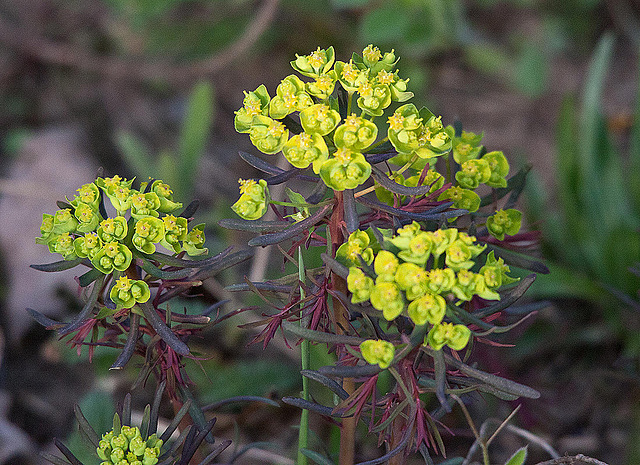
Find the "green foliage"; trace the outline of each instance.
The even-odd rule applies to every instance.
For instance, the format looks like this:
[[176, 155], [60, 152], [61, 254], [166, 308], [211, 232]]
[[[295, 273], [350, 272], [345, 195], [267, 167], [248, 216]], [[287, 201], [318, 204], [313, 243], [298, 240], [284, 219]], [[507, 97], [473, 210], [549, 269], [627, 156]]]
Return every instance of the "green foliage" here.
[[154, 156], [151, 149], [137, 136], [129, 132], [121, 131], [116, 134], [116, 143], [125, 161], [140, 179], [163, 179], [172, 186], [186, 198], [193, 196], [195, 176], [191, 174], [197, 172], [200, 159], [204, 155], [207, 142], [209, 138], [214, 117], [214, 101], [215, 97], [213, 86], [207, 82], [200, 82], [193, 89], [186, 102], [185, 112], [175, 151], [167, 150], [161, 152], [158, 156]]
[[[605, 80], [613, 52], [613, 37], [605, 34], [599, 43], [592, 58], [580, 104], [570, 97], [563, 102], [557, 128], [557, 178], [559, 190], [560, 209], [550, 212], [542, 207], [546, 202], [544, 194], [532, 192], [531, 203], [533, 219], [546, 218], [541, 222], [546, 247], [552, 260], [551, 266], [559, 271], [552, 279], [542, 277], [536, 292], [550, 296], [589, 296], [608, 300], [607, 309], [614, 309], [604, 289], [614, 289], [633, 296], [640, 286], [640, 280], [628, 270], [640, 257], [640, 236], [638, 232], [640, 212], [637, 192], [639, 145], [633, 141], [627, 157], [623, 156], [614, 143], [601, 111], [601, 98]], [[636, 142], [640, 124], [635, 120], [631, 138]]]
[[528, 448], [525, 446], [520, 449], [514, 453], [512, 457], [506, 462], [505, 461], [505, 465], [522, 465], [526, 462]]

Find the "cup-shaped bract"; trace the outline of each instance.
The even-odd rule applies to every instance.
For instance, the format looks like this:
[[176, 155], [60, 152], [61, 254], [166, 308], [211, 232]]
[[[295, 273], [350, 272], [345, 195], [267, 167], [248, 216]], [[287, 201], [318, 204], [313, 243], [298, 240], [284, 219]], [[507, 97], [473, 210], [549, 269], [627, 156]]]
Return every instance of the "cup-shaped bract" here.
[[408, 315], [416, 325], [423, 325], [427, 323], [434, 325], [441, 323], [444, 317], [446, 309], [446, 301], [442, 296], [429, 293], [427, 293], [419, 298], [409, 303], [408, 308]]
[[276, 90], [276, 94], [269, 103], [269, 117], [276, 119], [281, 119], [295, 111], [300, 111], [314, 104], [313, 100], [306, 91], [306, 87], [304, 82], [294, 75], [289, 75], [281, 81]]
[[266, 181], [262, 179], [258, 181], [252, 179], [244, 180], [239, 178], [240, 190], [241, 194], [239, 199], [231, 206], [232, 210], [242, 218], [248, 220], [256, 220], [262, 217], [267, 211], [270, 199], [269, 192]]
[[510, 235], [512, 236], [518, 233], [520, 229], [522, 220], [522, 212], [515, 209], [508, 209], [506, 210], [499, 210], [487, 218], [486, 226], [490, 234], [500, 240], [504, 240], [504, 235]]
[[270, 97], [266, 88], [264, 85], [260, 85], [255, 91], [245, 92], [245, 96], [243, 102], [243, 107], [235, 112], [234, 125], [237, 132], [242, 133], [249, 133], [252, 126], [254, 116], [260, 115], [264, 116], [268, 116], [269, 110]]
[[291, 61], [291, 65], [296, 71], [305, 76], [314, 78], [329, 72], [335, 61], [335, 52], [333, 46], [331, 46], [326, 49], [317, 48], [317, 50], [308, 55], [301, 56], [296, 54], [296, 60]]
[[94, 255], [91, 261], [94, 267], [104, 274], [110, 274], [113, 270], [124, 271], [130, 266], [133, 257], [132, 253], [127, 246], [116, 241], [112, 241], [103, 244], [99, 251]]
[[363, 357], [368, 363], [373, 365], [377, 364], [382, 369], [388, 368], [393, 360], [395, 353], [395, 348], [392, 343], [382, 340], [365, 340], [360, 345], [360, 350]]
[[371, 174], [371, 166], [366, 160], [362, 153], [352, 151], [345, 148], [338, 148], [333, 157], [323, 163], [320, 168], [320, 175], [325, 184], [329, 187], [337, 191], [342, 191], [346, 189], [353, 189], [367, 181]]
[[356, 267], [350, 267], [348, 276], [347, 277], [347, 285], [348, 289], [352, 294], [351, 302], [355, 304], [368, 301], [370, 297], [371, 291], [374, 285], [373, 279], [365, 275], [361, 269]]
[[160, 242], [164, 237], [165, 232], [163, 220], [158, 218], [149, 216], [138, 220], [136, 223], [134, 232], [131, 240], [135, 248], [146, 254], [151, 254], [155, 252], [156, 248], [155, 244]]
[[208, 252], [208, 248], [205, 247], [205, 235], [204, 230], [206, 225], [203, 223], [193, 227], [188, 233], [186, 238], [183, 242], [183, 247], [186, 252], [189, 256], [197, 256], [205, 254]]
[[257, 149], [266, 154], [274, 154], [279, 152], [284, 146], [288, 139], [289, 131], [284, 124], [269, 117], [261, 115], [256, 115], [253, 119], [252, 125], [249, 131], [251, 141]]
[[323, 137], [317, 134], [311, 134], [303, 132], [290, 138], [284, 146], [282, 150], [285, 157], [293, 166], [303, 169], [313, 164], [314, 172], [318, 172], [322, 163], [328, 159], [329, 155], [329, 151]]
[[454, 350], [461, 350], [466, 346], [471, 336], [471, 332], [466, 326], [459, 324], [454, 325], [451, 323], [443, 323], [434, 325], [425, 339], [425, 342], [435, 350], [440, 350], [445, 344]]
[[102, 221], [97, 230], [97, 234], [104, 243], [123, 240], [127, 236], [128, 228], [127, 220], [123, 216], [118, 216], [113, 218], [108, 218]]

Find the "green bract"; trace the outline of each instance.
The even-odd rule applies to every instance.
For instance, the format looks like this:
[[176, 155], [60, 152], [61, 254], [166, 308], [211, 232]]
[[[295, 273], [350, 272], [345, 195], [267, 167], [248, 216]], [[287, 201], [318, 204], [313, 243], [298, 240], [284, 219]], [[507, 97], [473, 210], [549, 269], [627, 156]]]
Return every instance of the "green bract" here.
[[126, 219], [120, 215], [114, 218], [108, 218], [102, 221], [97, 229], [97, 233], [101, 240], [106, 243], [106, 242], [119, 241], [124, 239], [127, 235], [128, 231], [128, 227]]
[[397, 257], [392, 253], [382, 249], [376, 256], [374, 262], [374, 271], [378, 276], [376, 280], [377, 282], [390, 281], [394, 281], [399, 262]]
[[386, 108], [391, 104], [391, 91], [388, 85], [384, 84], [374, 83], [370, 81], [363, 81], [358, 88], [358, 94], [357, 105], [365, 114], [373, 116], [381, 116]]
[[132, 280], [125, 276], [121, 276], [111, 288], [110, 295], [111, 300], [120, 308], [130, 309], [137, 303], [143, 303], [149, 300], [150, 296], [150, 292], [147, 282], [140, 280]]
[[74, 216], [78, 221], [77, 232], [84, 233], [94, 231], [98, 225], [102, 220], [102, 218], [98, 212], [86, 203], [78, 202], [75, 208]]
[[439, 324], [444, 317], [446, 309], [446, 301], [439, 295], [428, 293], [408, 304], [408, 314], [412, 321], [417, 325], [425, 325], [427, 322], [433, 325]]
[[291, 66], [302, 75], [314, 78], [327, 73], [331, 68], [335, 60], [335, 55], [334, 48], [331, 46], [326, 49], [321, 49], [318, 46], [317, 50], [308, 55], [302, 56], [296, 54], [296, 60], [291, 62]]
[[111, 273], [114, 269], [120, 271], [125, 271], [131, 263], [133, 257], [131, 252], [126, 245], [114, 241], [110, 242], [104, 243], [100, 250], [96, 252], [91, 261], [94, 267], [105, 274]]
[[352, 294], [351, 303], [361, 303], [369, 300], [370, 294], [374, 284], [372, 278], [366, 276], [360, 268], [354, 267], [350, 267], [348, 276], [347, 277], [347, 283], [348, 289]]
[[498, 293], [490, 289], [485, 282], [484, 275], [474, 273], [468, 270], [463, 269], [458, 272], [456, 282], [452, 288], [453, 294], [459, 299], [463, 301], [470, 301], [473, 297], [475, 295], [487, 300], [500, 300], [500, 297]]
[[311, 134], [316, 134], [323, 136], [328, 134], [335, 129], [341, 120], [340, 115], [337, 111], [324, 104], [315, 104], [305, 109], [300, 112], [300, 118], [301, 124], [305, 132]]
[[165, 234], [160, 243], [166, 248], [178, 254], [182, 249], [180, 242], [186, 240], [188, 231], [187, 219], [183, 217], [177, 217], [173, 215], [167, 215], [162, 219], [163, 221], [165, 230]]
[[[457, 164], [462, 164], [469, 160], [478, 158], [478, 157], [482, 151], [483, 147], [480, 143], [483, 137], [483, 134], [476, 135], [476, 134], [470, 132], [462, 131], [462, 135], [459, 137], [453, 137], [452, 141], [453, 157]], [[453, 136], [454, 132], [453, 127], [449, 126], [446, 129], [450, 136]]]
[[354, 151], [360, 152], [366, 149], [376, 140], [378, 132], [376, 125], [370, 121], [352, 114], [346, 118], [343, 124], [337, 127], [333, 137], [336, 147], [342, 147], [350, 149]]
[[370, 240], [369, 236], [365, 231], [357, 230], [351, 233], [347, 241], [340, 246], [336, 252], [336, 258], [344, 264], [350, 266], [360, 266], [360, 257], [368, 264], [372, 263], [374, 259], [373, 249], [369, 248]]
[[183, 247], [187, 254], [191, 256], [196, 256], [205, 254], [209, 251], [205, 246], [204, 248], [205, 240], [204, 229], [206, 225], [204, 224], [200, 224], [193, 227], [191, 231], [188, 233], [186, 238], [183, 243]]
[[451, 323], [443, 323], [439, 324], [436, 324], [429, 332], [424, 342], [436, 350], [440, 350], [445, 344], [454, 350], [460, 350], [466, 346], [471, 335], [471, 331], [466, 326], [459, 324], [454, 325]]
[[269, 192], [266, 181], [261, 179], [257, 182], [251, 179], [247, 180], [239, 179], [241, 197], [231, 206], [232, 210], [242, 218], [249, 220], [256, 220], [260, 218], [266, 213], [270, 199]]
[[276, 90], [276, 96], [272, 98], [269, 104], [269, 114], [271, 118], [280, 119], [295, 111], [300, 111], [314, 104], [312, 99], [305, 90], [305, 83], [301, 81], [296, 75], [290, 75], [281, 81]]
[[155, 217], [145, 217], [137, 221], [135, 227], [135, 231], [131, 240], [136, 249], [147, 254], [151, 254], [155, 252], [156, 248], [155, 244], [160, 242], [164, 237], [165, 232], [163, 220]]
[[98, 187], [93, 183], [87, 183], [80, 187], [77, 191], [78, 193], [70, 203], [75, 207], [80, 203], [88, 204], [92, 209], [97, 210], [99, 206], [100, 200], [100, 191]]
[[266, 116], [260, 115], [256, 115], [253, 119], [252, 125], [249, 131], [251, 141], [257, 149], [266, 154], [274, 154], [281, 151], [288, 139], [289, 131], [283, 123], [274, 120]]
[[478, 210], [480, 206], [481, 199], [474, 191], [457, 186], [455, 186], [446, 190], [439, 196], [438, 200], [445, 200], [449, 199], [453, 201], [456, 208], [465, 209], [470, 212], [474, 212]]
[[395, 347], [390, 342], [382, 340], [366, 340], [360, 344], [360, 350], [363, 357], [368, 363], [373, 365], [378, 364], [381, 369], [388, 368], [393, 360], [395, 353]]
[[[160, 205], [156, 210], [162, 213], [170, 213], [182, 207], [182, 203], [173, 201], [173, 192], [168, 184], [165, 183], [161, 180], [155, 180], [151, 186], [150, 192], [154, 193], [159, 197]], [[144, 182], [140, 186], [140, 192], [145, 192], [148, 183]]]
[[419, 115], [417, 108], [412, 104], [405, 104], [395, 110], [394, 114], [388, 118], [388, 136], [390, 141], [399, 153], [411, 153], [419, 147], [418, 137], [420, 133], [422, 121]]
[[506, 177], [509, 172], [509, 164], [502, 151], [493, 151], [485, 154], [481, 160], [486, 161], [489, 166], [491, 174], [489, 180], [485, 181], [486, 184], [494, 188], [505, 187], [507, 186]]
[[111, 178], [98, 178], [95, 182], [98, 187], [100, 187], [110, 200], [115, 209], [122, 215], [126, 210], [130, 208], [131, 202], [130, 195], [131, 197], [131, 190], [130, 188], [133, 180], [126, 180], [117, 175]]
[[149, 216], [158, 217], [159, 215], [158, 208], [159, 210], [161, 204], [159, 196], [154, 192], [149, 192], [145, 193], [132, 191], [131, 200], [131, 215], [133, 218], [140, 219]]
[[322, 179], [326, 185], [337, 191], [341, 191], [347, 189], [353, 189], [362, 184], [371, 176], [371, 166], [366, 160], [362, 153], [352, 151], [345, 148], [338, 148], [333, 157], [323, 163], [320, 168], [319, 173]]
[[123, 426], [119, 428], [119, 432], [115, 429], [104, 434], [98, 443], [96, 451], [99, 458], [103, 461], [101, 465], [155, 465], [158, 461], [163, 443], [154, 433], [145, 440], [142, 437], [138, 427]]
[[490, 234], [500, 240], [504, 240], [504, 235], [514, 235], [518, 233], [521, 226], [522, 216], [522, 212], [515, 209], [509, 209], [505, 210], [499, 210], [495, 212], [495, 214], [487, 218], [486, 226]]
[[56, 212], [53, 217], [53, 222], [52, 231], [54, 234], [73, 233], [78, 225], [78, 221], [72, 214], [70, 209], [61, 209]]
[[236, 131], [243, 133], [249, 133], [253, 123], [253, 117], [259, 115], [268, 116], [270, 98], [267, 90], [264, 85], [260, 85], [255, 91], [249, 92], [245, 92], [245, 96], [242, 108], [235, 112], [234, 124]]
[[328, 149], [323, 137], [317, 134], [310, 134], [304, 132], [293, 136], [285, 145], [282, 150], [285, 157], [292, 165], [298, 168], [306, 168], [313, 163], [314, 172], [318, 173], [322, 163], [328, 159], [329, 153]]
[[413, 300], [425, 294], [427, 290], [427, 274], [424, 268], [413, 263], [404, 262], [398, 266], [395, 276], [395, 281], [401, 290], [405, 291], [408, 300]]
[[82, 236], [79, 237], [74, 240], [74, 249], [77, 256], [84, 258], [88, 258], [91, 260], [95, 255], [102, 247], [103, 243], [96, 232], [89, 232]]
[[371, 291], [370, 300], [374, 308], [383, 312], [384, 318], [390, 321], [394, 319], [400, 315], [404, 308], [404, 301], [400, 290], [396, 284], [392, 282], [377, 282]]
[[351, 93], [356, 92], [361, 83], [367, 81], [367, 76], [368, 72], [360, 69], [354, 65], [353, 60], [351, 60], [347, 63], [337, 61], [335, 65], [335, 70], [338, 78], [341, 84], [346, 91]]
[[[337, 79], [336, 71], [332, 70], [325, 74], [316, 77], [315, 81], [306, 83], [305, 87], [308, 93], [314, 97], [321, 100], [326, 100], [333, 93]], [[313, 104], [312, 100], [309, 104]]]
[[485, 159], [472, 159], [462, 163], [460, 171], [456, 173], [455, 177], [459, 184], [461, 186], [468, 189], [474, 189], [478, 187], [480, 183], [484, 183], [488, 182], [492, 174], [489, 164]]
[[59, 235], [51, 242], [53, 252], [61, 254], [65, 260], [72, 260], [77, 258], [73, 242], [73, 237], [67, 232]]
[[515, 278], [509, 277], [506, 273], [510, 272], [509, 266], [505, 264], [502, 258], [495, 259], [494, 251], [489, 251], [485, 265], [481, 268], [479, 272], [483, 277], [488, 288], [493, 289], [500, 287], [500, 286], [510, 284], [519, 280], [519, 278]]

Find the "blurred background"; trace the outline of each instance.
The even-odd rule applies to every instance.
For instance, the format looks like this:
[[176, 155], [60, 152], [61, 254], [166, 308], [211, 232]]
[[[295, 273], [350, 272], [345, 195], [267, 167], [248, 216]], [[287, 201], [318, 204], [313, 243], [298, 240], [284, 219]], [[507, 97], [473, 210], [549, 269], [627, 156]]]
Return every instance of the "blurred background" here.
[[[202, 200], [196, 223], [207, 222], [208, 249], [217, 253], [230, 244], [245, 246], [248, 236], [217, 227], [217, 220], [233, 216], [229, 207], [238, 195], [237, 178], [257, 176], [237, 155], [238, 149], [255, 153], [246, 137], [233, 131], [233, 112], [242, 105], [243, 93], [264, 83], [271, 93], [290, 69], [291, 59], [332, 44], [340, 61], [372, 42], [384, 51], [395, 49], [401, 76], [410, 78], [410, 90], [448, 125], [459, 119], [466, 130], [483, 133], [486, 148], [505, 151], [514, 172], [527, 162], [533, 166], [522, 204], [530, 228], [541, 231], [540, 255], [553, 272], [537, 279], [529, 298], [548, 299], [549, 305], [531, 322], [503, 342], [518, 344], [513, 348], [479, 347], [476, 356], [482, 368], [527, 384], [543, 392], [540, 400], [524, 402], [516, 424], [542, 436], [561, 453], [592, 455], [611, 464], [640, 464], [640, 307], [638, 303], [640, 248], [640, 133], [637, 108], [640, 0], [316, 0], [0, 0], [0, 333], [3, 352], [0, 373], [0, 463], [41, 463], [36, 451], [50, 449], [53, 436], [73, 444], [73, 404], [79, 401], [96, 425], [109, 424], [114, 405], [135, 379], [136, 367], [115, 375], [107, 371], [115, 356], [108, 349], [98, 350], [92, 364], [40, 327], [24, 311], [28, 306], [55, 318], [69, 318], [79, 307], [73, 272], [52, 275], [27, 268], [29, 264], [53, 261], [46, 248], [34, 245], [43, 213], [56, 210], [55, 203], [95, 178], [100, 166], [106, 175], [162, 178], [173, 187], [180, 201]], [[275, 344], [266, 351], [247, 345], [252, 333], [236, 328], [250, 316], [208, 330], [197, 343], [205, 359], [189, 368], [204, 404], [241, 393], [280, 397], [300, 390], [296, 352]], [[217, 433], [243, 444], [268, 441], [279, 445], [278, 455], [265, 444], [247, 451], [247, 463], [293, 463], [282, 459], [295, 446], [297, 410], [249, 407], [221, 413]], [[196, 311], [210, 301], [232, 298], [228, 311], [243, 305], [244, 296], [229, 295], [224, 286], [243, 279], [269, 277], [268, 264], [278, 257], [262, 256], [205, 284], [203, 299], [183, 303]], [[479, 423], [490, 416], [505, 418], [515, 404], [480, 397], [474, 411]], [[450, 451], [463, 455], [473, 440], [462, 421], [452, 428]], [[522, 440], [505, 434], [495, 453], [514, 451]], [[361, 455], [376, 457], [376, 442], [363, 442]], [[549, 458], [533, 445], [532, 458]], [[149, 402], [152, 385], [137, 401]]]

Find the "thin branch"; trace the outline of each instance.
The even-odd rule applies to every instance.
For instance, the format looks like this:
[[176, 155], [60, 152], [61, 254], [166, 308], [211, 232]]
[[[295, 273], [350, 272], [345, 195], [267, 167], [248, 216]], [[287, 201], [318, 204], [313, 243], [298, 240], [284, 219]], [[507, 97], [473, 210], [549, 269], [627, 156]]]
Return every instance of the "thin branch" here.
[[160, 78], [174, 84], [181, 84], [194, 81], [205, 76], [211, 76], [224, 70], [254, 45], [273, 21], [280, 0], [265, 0], [245, 29], [241, 37], [218, 53], [203, 60], [182, 65], [165, 61], [144, 61], [132, 58], [104, 57], [66, 43], [55, 42], [47, 38], [31, 33], [25, 33], [24, 25], [12, 23], [0, 14], [0, 42], [25, 54], [47, 63], [70, 67], [85, 72], [96, 73], [108, 78], [117, 79], [132, 79], [142, 81]]

